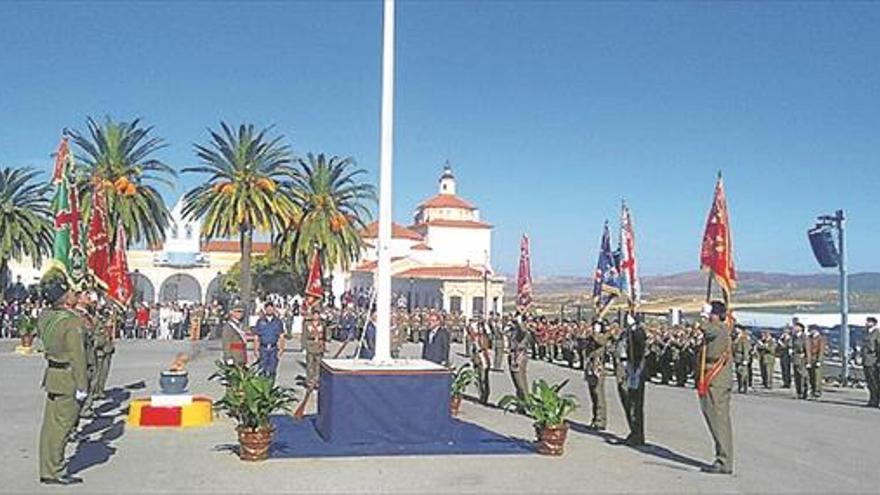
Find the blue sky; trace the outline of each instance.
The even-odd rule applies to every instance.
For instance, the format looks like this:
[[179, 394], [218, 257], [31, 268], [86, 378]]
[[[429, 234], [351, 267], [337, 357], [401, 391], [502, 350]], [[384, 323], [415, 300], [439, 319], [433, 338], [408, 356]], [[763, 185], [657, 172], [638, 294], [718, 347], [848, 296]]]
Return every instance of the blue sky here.
[[[395, 219], [407, 223], [417, 202], [433, 194], [442, 163], [449, 158], [459, 180], [459, 194], [481, 206], [484, 217], [496, 226], [492, 256], [500, 270], [515, 271], [519, 235], [528, 231], [533, 241], [533, 274], [589, 274], [595, 263], [603, 219], [616, 220], [621, 197], [632, 205], [642, 272], [652, 275], [694, 269], [717, 170], [724, 170], [739, 270], [818, 272], [804, 235], [817, 214], [843, 207], [848, 213], [850, 269], [880, 272], [880, 233], [880, 5], [868, 3], [762, 3], [416, 2], [398, 5]], [[206, 140], [206, 129], [222, 120], [277, 126], [297, 153], [316, 152], [353, 156], [377, 183], [381, 4], [377, 1], [350, 2], [0, 3], [0, 165], [47, 167], [63, 126], [83, 128], [86, 116], [141, 117], [170, 143], [158, 156], [177, 168], [193, 164], [192, 142]], [[164, 192], [170, 201], [196, 182], [196, 177], [181, 177], [178, 190]]]

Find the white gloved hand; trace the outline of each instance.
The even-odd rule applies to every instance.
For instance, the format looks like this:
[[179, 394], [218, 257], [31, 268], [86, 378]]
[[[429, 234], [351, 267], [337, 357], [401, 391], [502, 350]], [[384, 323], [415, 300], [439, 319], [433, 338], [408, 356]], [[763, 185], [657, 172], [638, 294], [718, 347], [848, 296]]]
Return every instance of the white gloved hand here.
[[79, 390], [75, 390], [75, 397], [76, 401], [81, 402], [85, 400], [88, 396], [88, 393], [84, 391]]

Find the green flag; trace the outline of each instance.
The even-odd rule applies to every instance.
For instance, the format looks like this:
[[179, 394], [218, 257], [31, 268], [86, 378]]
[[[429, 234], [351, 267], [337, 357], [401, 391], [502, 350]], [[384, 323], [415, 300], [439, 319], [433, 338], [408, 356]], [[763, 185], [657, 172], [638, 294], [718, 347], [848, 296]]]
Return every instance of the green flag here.
[[55, 166], [53, 178], [56, 188], [55, 196], [53, 202], [55, 234], [53, 244], [53, 258], [52, 265], [62, 270], [66, 275], [71, 276], [76, 263], [75, 259], [80, 250], [79, 243], [79, 228], [80, 218], [76, 187], [71, 185], [70, 176], [72, 169], [72, 157], [69, 150], [67, 138], [63, 138], [56, 155]]

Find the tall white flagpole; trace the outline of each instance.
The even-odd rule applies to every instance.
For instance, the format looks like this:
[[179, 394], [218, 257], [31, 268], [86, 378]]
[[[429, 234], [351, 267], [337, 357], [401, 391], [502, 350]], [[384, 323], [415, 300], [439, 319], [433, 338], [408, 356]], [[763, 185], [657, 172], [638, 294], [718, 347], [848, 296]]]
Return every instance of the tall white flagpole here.
[[374, 364], [393, 363], [390, 353], [391, 301], [391, 260], [390, 253], [391, 241], [393, 146], [394, 68], [395, 0], [384, 0], [383, 31], [382, 82], [380, 161], [379, 231], [378, 246], [378, 270], [376, 280], [377, 296], [376, 351], [372, 360]]

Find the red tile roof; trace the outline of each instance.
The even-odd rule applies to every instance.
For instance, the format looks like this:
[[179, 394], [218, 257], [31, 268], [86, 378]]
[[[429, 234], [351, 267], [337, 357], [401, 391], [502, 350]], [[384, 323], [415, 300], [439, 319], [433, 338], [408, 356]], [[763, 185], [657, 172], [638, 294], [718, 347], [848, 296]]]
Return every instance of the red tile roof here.
[[[357, 266], [353, 268], [353, 271], [367, 272], [371, 272], [377, 270], [378, 260], [372, 260], [370, 261], [365, 261], [361, 263]], [[392, 257], [392, 263], [404, 258], [401, 257]]]
[[[392, 222], [392, 238], [413, 240], [418, 241], [422, 241], [424, 240], [422, 235], [396, 223]], [[372, 222], [360, 233], [363, 238], [378, 238], [378, 222]]]
[[438, 227], [469, 228], [475, 228], [479, 229], [492, 227], [492, 225], [482, 221], [464, 220], [433, 219], [426, 222], [410, 226], [410, 229], [417, 229], [421, 230], [425, 227], [433, 226]]
[[476, 210], [477, 208], [467, 201], [457, 196], [449, 194], [439, 194], [421, 203], [419, 206], [423, 208], [458, 208], [470, 210]]
[[462, 279], [481, 279], [484, 273], [481, 269], [469, 266], [435, 266], [433, 267], [416, 267], [394, 275], [395, 277], [406, 278], [417, 278], [434, 279], [438, 278], [445, 279], [453, 278]]
[[[222, 252], [237, 253], [241, 252], [239, 240], [212, 240], [202, 244], [201, 249], [205, 252]], [[263, 254], [269, 251], [271, 244], [267, 242], [253, 242], [252, 247], [252, 253]]]
[[410, 249], [417, 250], [432, 250], [432, 248], [425, 243], [420, 243], [415, 245]]

